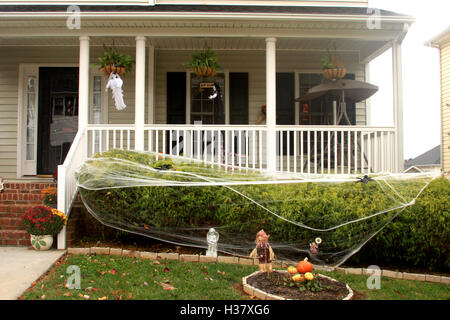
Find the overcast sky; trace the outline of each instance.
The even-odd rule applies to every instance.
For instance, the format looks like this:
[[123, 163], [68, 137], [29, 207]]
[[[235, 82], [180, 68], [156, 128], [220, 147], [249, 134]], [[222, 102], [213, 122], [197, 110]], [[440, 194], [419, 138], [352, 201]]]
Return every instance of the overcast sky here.
[[[427, 47], [423, 44], [450, 26], [450, 0], [369, 0], [370, 7], [383, 9], [414, 16], [417, 20], [411, 27], [403, 42], [402, 50], [403, 56], [403, 65], [404, 149], [404, 155], [405, 159], [413, 158], [440, 144], [440, 87], [439, 56], [438, 49]], [[370, 63], [370, 82], [380, 86], [379, 92], [371, 98], [371, 125], [393, 125], [392, 98], [392, 62], [391, 49]]]

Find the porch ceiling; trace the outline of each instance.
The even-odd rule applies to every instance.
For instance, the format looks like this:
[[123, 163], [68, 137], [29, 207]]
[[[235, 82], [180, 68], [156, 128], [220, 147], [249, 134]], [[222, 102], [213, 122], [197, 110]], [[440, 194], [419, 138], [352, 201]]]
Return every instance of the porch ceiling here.
[[[156, 49], [171, 50], [196, 50], [208, 47], [217, 50], [265, 50], [265, 39], [253, 37], [174, 37], [148, 37], [148, 43], [153, 45]], [[365, 57], [375, 52], [386, 45], [386, 41], [369, 41], [353, 39], [341, 39], [323, 38], [317, 39], [299, 38], [280, 38], [277, 42], [277, 50], [284, 51], [324, 52], [329, 48], [337, 52], [344, 54], [349, 54], [358, 55], [362, 61]], [[67, 46], [79, 47], [79, 42], [78, 37], [27, 37], [4, 38], [0, 37], [0, 47]], [[91, 37], [90, 45], [94, 47], [100, 47], [104, 45], [113, 45], [119, 47], [135, 47], [135, 41], [134, 37]]]

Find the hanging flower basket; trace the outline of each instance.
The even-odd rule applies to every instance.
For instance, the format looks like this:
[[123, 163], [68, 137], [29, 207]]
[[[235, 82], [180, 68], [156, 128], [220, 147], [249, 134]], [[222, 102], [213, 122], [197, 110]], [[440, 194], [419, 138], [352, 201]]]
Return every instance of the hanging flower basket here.
[[338, 66], [334, 66], [332, 67], [323, 69], [323, 73], [324, 77], [330, 80], [337, 80], [341, 79], [346, 75], [347, 71], [348, 70], [344, 67]]
[[101, 68], [101, 69], [108, 78], [110, 74], [113, 73], [113, 72], [118, 74], [122, 77], [125, 73], [126, 72], [125, 67], [118, 67], [114, 65], [107, 65]]
[[217, 61], [216, 54], [210, 49], [205, 49], [205, 50], [197, 52], [191, 55], [191, 61], [187, 65], [194, 73], [198, 77], [213, 77], [219, 71], [220, 67]]
[[122, 77], [127, 72], [131, 71], [132, 66], [134, 62], [131, 56], [126, 54], [119, 54], [114, 48], [110, 48], [104, 47], [104, 52], [103, 56], [98, 58], [98, 62], [94, 64], [100, 67], [98, 68], [103, 71], [106, 76], [109, 77], [111, 73], [115, 73]]

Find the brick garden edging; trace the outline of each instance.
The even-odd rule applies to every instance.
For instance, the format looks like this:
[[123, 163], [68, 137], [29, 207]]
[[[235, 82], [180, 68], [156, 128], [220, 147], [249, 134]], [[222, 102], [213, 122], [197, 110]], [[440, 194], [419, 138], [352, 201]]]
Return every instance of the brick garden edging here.
[[[129, 250], [119, 248], [99, 247], [91, 247], [87, 248], [67, 248], [67, 254], [100, 254], [118, 256], [125, 256], [146, 259], [155, 260], [159, 259], [176, 260], [186, 262], [199, 262], [203, 263], [214, 262], [245, 265], [252, 265], [256, 266], [259, 264], [258, 259], [254, 259], [241, 257], [225, 256], [212, 257], [201, 255], [189, 254], [167, 253], [163, 252], [161, 253], [141, 251]], [[450, 277], [433, 275], [399, 272], [382, 269], [381, 276], [391, 278], [430, 282], [437, 283], [450, 284]], [[373, 275], [373, 269], [359, 268], [340, 268], [342, 267], [333, 268], [314, 265], [314, 269], [318, 271], [334, 271], [345, 274], [366, 275]], [[286, 268], [291, 264], [281, 261], [274, 261], [273, 268]]]

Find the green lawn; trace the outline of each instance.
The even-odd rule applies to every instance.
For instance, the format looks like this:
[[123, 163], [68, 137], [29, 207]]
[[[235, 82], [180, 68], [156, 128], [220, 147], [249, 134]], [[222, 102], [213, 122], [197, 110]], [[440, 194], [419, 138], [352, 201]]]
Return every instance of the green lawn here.
[[[23, 295], [22, 299], [87, 299], [92, 300], [138, 299], [143, 300], [156, 299], [219, 300], [251, 299], [246, 295], [241, 292], [242, 277], [257, 270], [257, 266], [246, 266], [217, 263], [186, 263], [169, 260], [162, 260], [156, 261], [125, 257], [94, 255], [90, 256], [82, 255], [69, 255], [63, 262], [55, 267]], [[362, 294], [364, 299], [450, 299], [450, 289], [447, 285], [386, 278], [382, 278], [380, 290], [369, 290], [366, 285], [367, 276], [347, 275], [336, 273], [324, 273], [338, 280], [347, 282], [351, 288]], [[80, 289], [67, 289], [67, 281], [71, 274], [66, 271], [70, 265], [79, 266], [81, 278]]]

